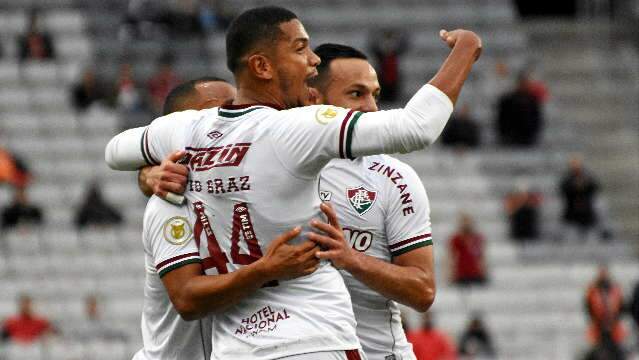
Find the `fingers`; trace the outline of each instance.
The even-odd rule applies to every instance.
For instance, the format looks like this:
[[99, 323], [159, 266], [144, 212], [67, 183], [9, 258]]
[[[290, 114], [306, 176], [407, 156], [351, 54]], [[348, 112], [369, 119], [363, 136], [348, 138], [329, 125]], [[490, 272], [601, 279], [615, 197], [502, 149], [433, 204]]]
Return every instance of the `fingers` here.
[[316, 258], [322, 260], [330, 260], [339, 256], [339, 251], [337, 250], [329, 250], [327, 251], [319, 251], [315, 253]]
[[162, 165], [162, 169], [163, 169], [165, 173], [171, 173], [179, 175], [186, 177], [188, 176], [188, 169], [185, 165], [177, 164], [172, 162], [164, 161]]
[[269, 247], [271, 249], [275, 249], [285, 243], [295, 238], [300, 234], [302, 229], [298, 226], [293, 229], [286, 232], [282, 234], [275, 239], [273, 241]]
[[184, 193], [185, 189], [185, 185], [183, 184], [172, 182], [162, 182], [158, 184], [157, 188], [158, 189], [154, 192], [159, 195], [160, 192], [171, 192], [176, 194], [180, 194]]
[[307, 235], [308, 239], [324, 247], [324, 248], [333, 249], [340, 248], [340, 244], [341, 245], [339, 241], [333, 238], [327, 236], [321, 235], [314, 233], [310, 233]]
[[318, 246], [317, 245], [314, 241], [308, 240], [303, 243], [299, 245], [292, 245], [298, 247], [300, 252], [306, 252], [311, 251]]
[[342, 231], [340, 228], [337, 228], [326, 223], [318, 221], [319, 220], [312, 220], [311, 222], [311, 226], [327, 234], [333, 238], [338, 239], [343, 238]]
[[166, 157], [166, 161], [167, 160], [174, 163], [178, 162], [185, 154], [186, 156], [186, 151], [182, 150], [171, 153]]
[[339, 220], [336, 213], [330, 204], [324, 203], [323, 202], [320, 206], [321, 211], [327, 216], [329, 223], [330, 224], [338, 229], [342, 229], [339, 223]]

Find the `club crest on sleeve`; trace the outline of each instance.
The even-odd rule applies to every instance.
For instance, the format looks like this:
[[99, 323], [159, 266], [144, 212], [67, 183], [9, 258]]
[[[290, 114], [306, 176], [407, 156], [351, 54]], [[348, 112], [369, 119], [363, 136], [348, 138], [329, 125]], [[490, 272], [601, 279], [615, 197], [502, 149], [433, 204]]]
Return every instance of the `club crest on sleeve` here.
[[337, 108], [335, 108], [331, 106], [320, 106], [317, 110], [315, 115], [316, 119], [317, 122], [323, 125], [325, 125], [329, 123], [335, 119], [337, 117], [338, 113]]
[[366, 189], [364, 186], [360, 186], [356, 188], [349, 188], [346, 193], [349, 203], [356, 212], [360, 215], [364, 215], [372, 207], [376, 200], [377, 192]]
[[193, 234], [192, 229], [190, 224], [186, 218], [180, 216], [176, 216], [169, 219], [164, 223], [163, 230], [163, 235], [166, 241], [172, 244], [177, 245], [183, 245], [187, 243], [191, 240]]

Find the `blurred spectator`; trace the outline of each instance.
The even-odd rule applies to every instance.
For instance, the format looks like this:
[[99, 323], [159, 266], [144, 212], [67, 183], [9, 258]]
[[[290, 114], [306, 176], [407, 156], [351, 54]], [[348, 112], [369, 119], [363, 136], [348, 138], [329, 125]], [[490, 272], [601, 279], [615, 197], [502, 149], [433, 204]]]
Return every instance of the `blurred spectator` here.
[[77, 112], [84, 112], [95, 102], [104, 99], [106, 95], [103, 87], [97, 82], [95, 73], [92, 69], [88, 69], [84, 73], [81, 81], [75, 84], [72, 89], [72, 104]]
[[42, 224], [43, 220], [42, 210], [38, 207], [29, 203], [26, 192], [26, 188], [22, 187], [16, 187], [13, 202], [2, 211], [2, 230], [11, 229], [23, 224], [38, 225]]
[[633, 320], [635, 327], [637, 338], [638, 341], [639, 339], [639, 282], [638, 280], [634, 288], [633, 295], [631, 300], [630, 309], [631, 316]]
[[26, 33], [18, 37], [17, 43], [19, 52], [19, 57], [20, 61], [31, 60], [43, 60], [56, 58], [52, 39], [49, 34], [40, 29], [39, 22], [39, 12], [37, 9], [33, 9], [30, 13]]
[[540, 226], [539, 222], [540, 218], [539, 209], [542, 202], [542, 198], [541, 194], [529, 190], [527, 186], [521, 185], [518, 190], [507, 195], [505, 201], [505, 209], [509, 217], [510, 225], [510, 237], [522, 243], [538, 240], [540, 235]]
[[118, 36], [121, 41], [140, 38], [152, 38], [162, 34], [163, 32], [159, 24], [163, 22], [166, 13], [164, 2], [152, 0], [130, 0], [127, 7], [126, 13], [123, 20], [122, 26], [120, 27]]
[[385, 29], [379, 34], [374, 34], [370, 41], [371, 45], [371, 51], [376, 61], [378, 71], [379, 81], [382, 91], [380, 95], [380, 102], [394, 102], [400, 100], [403, 82], [402, 84], [400, 69], [400, 58], [407, 48], [407, 43], [404, 34], [392, 29]]
[[461, 336], [459, 343], [459, 353], [462, 359], [470, 359], [479, 358], [484, 359], [491, 358], [495, 358], [496, 354], [491, 335], [485, 326], [481, 317], [479, 314], [475, 314]]
[[511, 92], [504, 94], [500, 99], [498, 104], [497, 129], [497, 137], [501, 145], [528, 147], [536, 145], [543, 125], [543, 119], [540, 102], [537, 95], [532, 93], [529, 79], [527, 74], [522, 73], [519, 77], [516, 89]]
[[484, 238], [475, 230], [472, 218], [467, 214], [460, 214], [460, 222], [458, 231], [452, 237], [449, 242], [451, 262], [452, 270], [451, 268], [452, 281], [458, 285], [484, 284], [487, 280], [484, 256]]
[[106, 202], [102, 195], [99, 183], [95, 182], [90, 185], [84, 202], [78, 207], [74, 221], [77, 228], [82, 229], [90, 225], [99, 226], [104, 226], [117, 225], [122, 223], [123, 218], [119, 211]]
[[453, 114], [443, 131], [442, 138], [443, 145], [454, 146], [460, 148], [477, 148], [480, 144], [480, 129], [477, 122], [470, 114], [470, 108], [466, 103], [459, 111]]
[[132, 66], [128, 63], [122, 63], [120, 67], [117, 79], [116, 88], [117, 95], [116, 103], [119, 110], [125, 112], [142, 110], [143, 104], [142, 100], [133, 72]]
[[22, 295], [19, 299], [19, 313], [5, 320], [2, 326], [2, 339], [11, 341], [16, 343], [27, 344], [37, 341], [46, 335], [56, 331], [46, 318], [36, 315], [32, 308], [32, 299], [27, 295]]
[[598, 272], [596, 279], [589, 286], [585, 295], [585, 304], [590, 324], [588, 330], [588, 337], [590, 342], [597, 347], [603, 347], [612, 351], [616, 348], [620, 347], [626, 335], [626, 332], [620, 320], [623, 308], [623, 297], [621, 288], [617, 283], [613, 281], [606, 266], [600, 266]]
[[26, 165], [19, 157], [0, 147], [0, 184], [7, 183], [15, 187], [26, 187], [31, 179], [31, 175]]
[[181, 82], [177, 76], [173, 68], [174, 58], [171, 54], [167, 53], [162, 56], [158, 63], [158, 69], [148, 82], [148, 91], [150, 98], [152, 109], [155, 114], [160, 114], [166, 97], [171, 90]]
[[175, 0], [167, 2], [167, 13], [166, 17], [169, 28], [169, 35], [204, 35], [204, 28], [203, 24], [200, 20], [200, 11], [202, 8], [199, 0]]
[[407, 339], [413, 346], [413, 351], [417, 360], [452, 360], [456, 359], [456, 350], [453, 342], [445, 333], [435, 328], [431, 312], [426, 312], [423, 316], [422, 328], [417, 330], [411, 330], [406, 333]]
[[71, 330], [70, 333], [74, 340], [88, 341], [95, 340], [113, 341], [114, 340], [126, 341], [126, 334], [110, 325], [108, 320], [103, 319], [101, 315], [97, 297], [94, 295], [88, 295], [85, 300], [85, 313], [86, 317], [84, 322], [79, 323], [77, 327]]
[[[560, 185], [560, 193], [563, 200], [563, 221], [569, 232], [577, 232], [579, 238], [586, 238], [592, 230], [597, 226], [599, 218], [595, 206], [596, 197], [599, 192], [599, 185], [596, 179], [584, 169], [582, 159], [577, 156], [573, 156], [569, 161], [569, 169], [566, 175], [562, 179]], [[603, 239], [607, 239], [610, 235], [607, 230], [603, 230], [601, 234]]]

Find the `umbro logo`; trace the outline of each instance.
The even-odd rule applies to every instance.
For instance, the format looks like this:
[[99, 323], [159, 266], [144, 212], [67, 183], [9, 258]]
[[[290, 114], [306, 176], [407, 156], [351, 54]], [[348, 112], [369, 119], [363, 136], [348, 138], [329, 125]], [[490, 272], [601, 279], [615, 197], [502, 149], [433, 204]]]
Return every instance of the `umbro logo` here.
[[206, 135], [211, 139], [217, 139], [223, 136], [223, 133], [220, 132], [216, 130], [211, 132], [210, 132]]

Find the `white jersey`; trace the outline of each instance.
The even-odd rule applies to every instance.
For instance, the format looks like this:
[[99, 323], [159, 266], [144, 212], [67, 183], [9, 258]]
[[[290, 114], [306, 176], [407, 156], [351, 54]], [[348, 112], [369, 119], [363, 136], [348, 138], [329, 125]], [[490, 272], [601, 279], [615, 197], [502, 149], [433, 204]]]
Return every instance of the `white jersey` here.
[[161, 279], [165, 274], [183, 265], [202, 262], [193, 236], [192, 224], [188, 219], [187, 208], [173, 205], [154, 196], [148, 200], [143, 223], [143, 243], [145, 254], [146, 277], [144, 292], [144, 302], [141, 325], [144, 347], [134, 355], [134, 360], [169, 360], [194, 359], [209, 360], [211, 351], [211, 322], [210, 317], [188, 322], [183, 320], [173, 306]]
[[[437, 138], [452, 111], [452, 104], [446, 95], [428, 84], [419, 91], [404, 109], [366, 113], [328, 106], [313, 106], [280, 111], [265, 105], [234, 106], [176, 113], [157, 119], [145, 129], [133, 129], [117, 136], [107, 145], [106, 159], [111, 167], [125, 170], [142, 165], [142, 157], [149, 163], [156, 163], [174, 151], [184, 149], [188, 152], [182, 162], [190, 169], [190, 176], [185, 194], [195, 217], [194, 232], [207, 274], [218, 274], [233, 271], [260, 258], [274, 238], [296, 226], [303, 226], [307, 231], [309, 221], [320, 216], [317, 192], [319, 172], [332, 159], [419, 149], [429, 145]], [[265, 360], [304, 353], [360, 348], [350, 298], [342, 277], [335, 268], [326, 262], [312, 275], [264, 287], [224, 312], [215, 315], [213, 327], [214, 358], [239, 360]], [[296, 242], [305, 241], [303, 235]]]
[[[346, 238], [354, 249], [387, 262], [392, 262], [392, 258], [421, 247], [432, 245], [429, 202], [421, 181], [413, 169], [405, 163], [386, 155], [372, 155], [358, 158], [354, 160], [333, 160], [322, 170], [319, 188], [321, 199], [332, 204], [339, 217]], [[357, 322], [357, 333], [364, 351], [370, 359], [414, 360], [415, 356], [412, 351], [412, 347], [406, 339], [402, 326], [400, 312], [396, 303], [373, 290], [345, 271], [341, 271], [350, 293]]]

